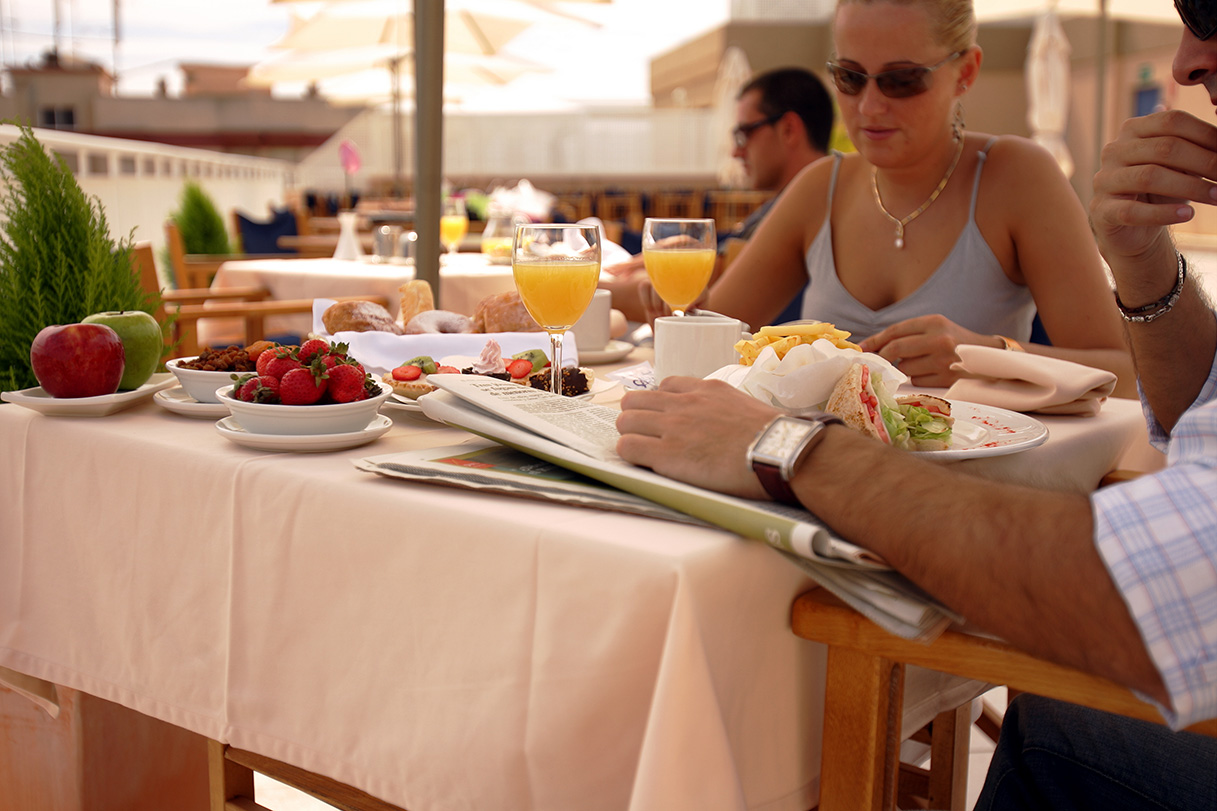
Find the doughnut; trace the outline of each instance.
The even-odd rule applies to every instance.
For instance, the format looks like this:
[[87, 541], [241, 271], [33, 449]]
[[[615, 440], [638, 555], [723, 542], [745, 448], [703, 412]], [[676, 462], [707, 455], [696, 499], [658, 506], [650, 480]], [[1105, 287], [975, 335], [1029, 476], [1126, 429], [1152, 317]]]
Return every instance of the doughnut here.
[[474, 333], [474, 326], [472, 320], [466, 316], [448, 310], [429, 310], [417, 314], [406, 324], [405, 334], [444, 333]]

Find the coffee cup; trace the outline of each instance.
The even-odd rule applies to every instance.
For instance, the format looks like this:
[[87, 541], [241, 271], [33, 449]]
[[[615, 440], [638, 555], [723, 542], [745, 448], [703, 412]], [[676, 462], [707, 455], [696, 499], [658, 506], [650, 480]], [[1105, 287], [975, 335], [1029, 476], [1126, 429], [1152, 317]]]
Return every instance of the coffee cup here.
[[610, 290], [596, 290], [591, 302], [581, 318], [576, 322], [572, 329], [576, 339], [577, 348], [581, 351], [596, 352], [604, 349], [610, 340], [610, 327], [612, 303]]
[[703, 377], [724, 366], [738, 362], [738, 354], [733, 346], [741, 339], [743, 325], [739, 320], [719, 315], [687, 315], [656, 318], [654, 324], [654, 377], [656, 384], [672, 375]]

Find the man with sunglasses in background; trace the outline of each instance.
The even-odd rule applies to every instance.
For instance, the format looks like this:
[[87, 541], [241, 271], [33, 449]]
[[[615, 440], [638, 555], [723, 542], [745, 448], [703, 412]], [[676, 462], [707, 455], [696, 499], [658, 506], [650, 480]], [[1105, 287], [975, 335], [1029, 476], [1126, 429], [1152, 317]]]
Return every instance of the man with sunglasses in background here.
[[[802, 438], [776, 465], [752, 451], [776, 421], [799, 422], [721, 382], [669, 377], [658, 391], [629, 392], [623, 397], [618, 451], [624, 459], [680, 480], [745, 497], [798, 501], [847, 538], [866, 545], [929, 592], [979, 626], [1036, 655], [1112, 679], [1156, 703], [1174, 728], [1217, 717], [1217, 316], [1174, 246], [1168, 226], [1192, 220], [1198, 205], [1217, 206], [1217, 126], [1182, 112], [1168, 111], [1125, 122], [1118, 139], [1105, 148], [1090, 208], [1092, 228], [1116, 282], [1116, 299], [1135, 358], [1151, 439], [1169, 454], [1166, 469], [1085, 496], [992, 483], [923, 461], [824, 418], [804, 417]], [[977, 809], [1217, 809], [1217, 739], [1023, 694], [1009, 708]], [[1175, 0], [1186, 26], [1172, 68], [1180, 85], [1202, 85], [1217, 108], [1217, 0]]]
[[[741, 161], [754, 190], [776, 192], [774, 196], [729, 232], [718, 235], [719, 258], [712, 278], [716, 278], [724, 268], [730, 240], [748, 240], [770, 209], [776, 197], [803, 168], [827, 154], [834, 118], [832, 100], [822, 82], [807, 69], [788, 67], [759, 73], [743, 86], [737, 97], [737, 124], [731, 133], [734, 143], [733, 157]], [[648, 319], [638, 298], [638, 283], [646, 279], [643, 258], [639, 254], [626, 262], [605, 269], [619, 278], [607, 286], [614, 291], [614, 306], [623, 311], [630, 320], [641, 321]], [[801, 293], [787, 309], [791, 316], [777, 321], [796, 319], [802, 298]]]

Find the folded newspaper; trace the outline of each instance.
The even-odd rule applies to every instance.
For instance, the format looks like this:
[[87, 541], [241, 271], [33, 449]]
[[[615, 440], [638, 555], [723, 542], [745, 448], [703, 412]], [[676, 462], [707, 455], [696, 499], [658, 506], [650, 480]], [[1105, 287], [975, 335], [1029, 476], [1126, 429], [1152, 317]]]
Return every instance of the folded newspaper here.
[[[532, 483], [526, 486], [511, 467], [528, 467], [518, 463], [498, 464], [498, 475], [490, 476], [475, 458], [472, 465], [452, 461], [453, 448], [438, 449], [429, 457], [415, 452], [372, 457], [356, 463], [361, 469], [387, 476], [426, 480], [445, 479], [460, 486], [481, 487], [668, 518], [674, 511], [773, 546], [822, 586], [890, 632], [906, 638], [931, 639], [958, 617], [863, 549], [836, 537], [809, 512], [766, 501], [741, 499], [689, 485], [624, 462], [616, 454], [618, 410], [573, 398], [564, 398], [506, 381], [472, 375], [432, 375], [427, 380], [442, 389], [419, 399], [419, 404], [429, 417], [466, 430], [624, 492], [610, 497], [602, 486], [567, 478], [560, 487], [534, 470]], [[644, 512], [640, 500], [667, 508]]]

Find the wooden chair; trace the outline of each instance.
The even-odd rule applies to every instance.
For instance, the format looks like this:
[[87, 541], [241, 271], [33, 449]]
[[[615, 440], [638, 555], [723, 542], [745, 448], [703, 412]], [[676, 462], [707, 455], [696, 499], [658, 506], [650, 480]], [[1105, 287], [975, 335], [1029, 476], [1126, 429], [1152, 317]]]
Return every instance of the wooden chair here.
[[254, 772], [258, 772], [306, 793], [343, 811], [404, 811], [397, 806], [387, 803], [351, 786], [268, 757], [244, 750], [237, 749], [211, 739], [208, 743], [208, 758], [211, 802], [210, 811], [271, 811], [255, 801]]
[[[797, 597], [792, 609], [792, 630], [797, 636], [829, 646], [822, 750], [820, 811], [895, 808], [899, 767], [899, 724], [905, 667], [915, 665], [1145, 720], [1163, 722], [1156, 709], [1137, 698], [1128, 689], [1099, 677], [1033, 657], [1001, 641], [950, 629], [929, 645], [891, 635], [823, 590], [815, 590]], [[928, 785], [929, 808], [964, 809], [968, 724], [966, 706], [935, 718], [934, 739], [942, 733], [945, 740], [935, 746]], [[1217, 736], [1216, 718], [1188, 727], [1191, 731]], [[945, 762], [935, 769], [933, 758], [941, 756]]]
[[674, 191], [670, 190], [655, 193], [652, 199], [651, 216], [662, 218], [700, 218], [704, 216], [705, 202], [705, 192], [697, 190], [686, 190]]
[[[147, 293], [160, 292], [161, 304], [154, 315], [161, 324], [172, 317], [172, 325], [166, 337], [167, 353], [175, 357], [197, 356], [200, 348], [197, 337], [198, 321], [204, 318], [222, 318], [239, 319], [242, 325], [244, 343], [248, 345], [265, 337], [265, 318], [273, 316], [311, 314], [313, 303], [311, 299], [271, 300], [266, 289], [259, 286], [244, 286], [212, 290], [208, 288], [161, 290], [156, 272], [154, 252], [150, 241], [135, 244], [133, 252], [133, 265], [139, 273], [143, 288]], [[334, 300], [368, 300], [387, 306], [384, 296], [339, 297]]]
[[642, 193], [637, 191], [607, 191], [600, 194], [596, 202], [596, 214], [603, 222], [618, 221], [623, 222], [627, 229], [638, 232], [642, 230], [644, 222], [643, 199]]
[[717, 232], [725, 234], [745, 219], [773, 196], [773, 192], [746, 190], [711, 190], [706, 195], [707, 205], [705, 216], [715, 219]]
[[208, 287], [219, 268], [224, 262], [248, 259], [275, 258], [282, 259], [283, 253], [267, 254], [239, 254], [223, 255], [201, 254], [187, 254], [180, 230], [173, 220], [166, 220], [165, 225], [166, 241], [169, 249], [171, 264], [170, 278], [176, 288], [197, 290]]
[[592, 216], [595, 212], [592, 194], [585, 192], [567, 192], [557, 194], [554, 208], [569, 222], [575, 222]]

